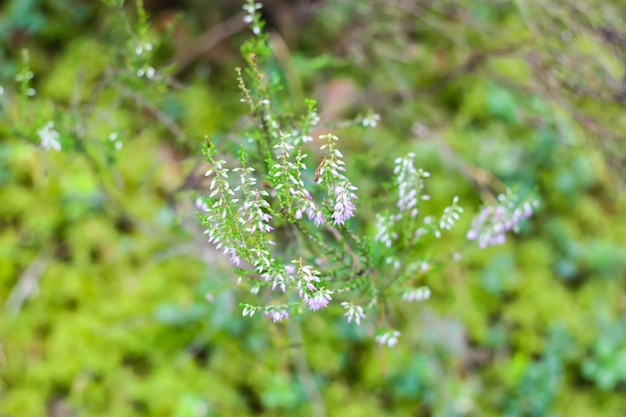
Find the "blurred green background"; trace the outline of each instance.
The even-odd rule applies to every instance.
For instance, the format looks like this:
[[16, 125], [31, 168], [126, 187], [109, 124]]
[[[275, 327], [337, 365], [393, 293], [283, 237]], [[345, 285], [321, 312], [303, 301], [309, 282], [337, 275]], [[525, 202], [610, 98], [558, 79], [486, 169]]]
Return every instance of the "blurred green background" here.
[[[626, 104], [626, 6], [620, 1], [472, 1], [466, 0], [266, 1], [263, 11], [274, 55], [267, 69], [285, 83], [284, 100], [298, 112], [307, 96], [319, 100], [321, 121], [330, 124], [373, 111], [383, 116], [378, 129], [336, 128], [352, 180], [359, 186], [358, 229], [372, 231], [375, 200], [390, 177], [394, 158], [414, 150], [417, 164], [433, 173], [427, 187], [433, 200], [429, 210], [439, 212], [457, 194], [467, 212], [452, 234], [430, 250], [439, 253], [461, 249], [462, 259], [424, 277], [434, 294], [426, 304], [397, 304], [400, 345], [384, 351], [373, 342], [373, 327], [348, 325], [338, 311], [313, 314], [276, 325], [259, 317], [242, 318], [238, 303], [250, 296], [236, 287], [226, 261], [206, 243], [194, 212], [191, 190], [202, 191], [201, 139], [206, 135], [226, 153], [243, 140], [234, 133], [246, 123], [233, 68], [244, 64], [238, 48], [250, 34], [242, 21], [241, 2], [143, 0], [149, 17], [144, 25], [134, 6], [72, 0], [10, 0], [0, 3], [0, 345], [0, 416], [375, 416], [626, 416], [626, 215], [624, 195]], [[514, 183], [522, 190], [537, 189], [542, 203], [539, 212], [503, 246], [481, 250], [463, 241], [469, 222], [480, 204]], [[65, 150], [44, 152], [39, 145], [38, 130], [52, 119]], [[34, 97], [19, 88], [23, 47], [29, 51]], [[138, 68], [156, 67], [155, 80], [135, 76]], [[155, 46], [148, 55], [135, 53], [146, 41]]]

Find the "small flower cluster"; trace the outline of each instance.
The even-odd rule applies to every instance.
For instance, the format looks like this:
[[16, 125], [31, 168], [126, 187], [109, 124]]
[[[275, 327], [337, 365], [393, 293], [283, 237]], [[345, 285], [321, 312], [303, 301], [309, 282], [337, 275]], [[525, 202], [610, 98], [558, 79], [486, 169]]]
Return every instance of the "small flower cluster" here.
[[344, 317], [347, 317], [347, 322], [350, 323], [353, 319], [357, 325], [361, 325], [360, 324], [361, 319], [365, 318], [364, 310], [362, 307], [346, 301], [341, 303], [341, 305], [347, 311], [344, 313]]
[[384, 244], [387, 248], [391, 248], [393, 241], [398, 239], [399, 236], [398, 233], [393, 230], [395, 223], [392, 216], [376, 213], [376, 228], [377, 232], [373, 239]]
[[518, 233], [520, 222], [529, 218], [533, 213], [535, 208], [539, 205], [537, 200], [533, 198], [529, 198], [523, 199], [511, 189], [507, 189], [505, 194], [498, 195], [498, 205], [486, 205], [473, 220], [466, 236], [468, 240], [477, 240], [480, 248], [485, 248], [490, 245], [501, 245], [506, 241], [505, 233], [511, 230]]
[[422, 286], [417, 288], [405, 290], [402, 295], [402, 299], [406, 301], [413, 302], [418, 301], [424, 301], [429, 299], [431, 295], [431, 289], [426, 286]]
[[137, 70], [137, 76], [140, 78], [145, 77], [149, 79], [154, 79], [156, 73], [156, 69], [152, 66], [148, 64], [151, 59], [151, 54], [153, 50], [153, 45], [149, 42], [142, 42], [137, 45], [136, 46], [134, 51], [136, 56], [141, 61]]
[[376, 342], [378, 342], [382, 346], [392, 347], [396, 345], [401, 334], [399, 331], [391, 329], [392, 330], [386, 330], [382, 332], [375, 337]]
[[120, 151], [121, 150], [123, 146], [123, 142], [119, 139], [119, 137], [118, 133], [114, 132], [113, 132], [108, 135], [108, 139], [109, 141], [113, 146], [116, 151]]
[[[231, 264], [244, 269], [238, 269], [240, 284], [244, 278], [252, 283], [252, 293], [258, 293], [263, 286], [271, 286], [272, 290], [279, 289], [284, 293], [291, 289], [296, 292], [300, 301], [289, 306], [272, 304], [264, 307], [245, 306], [244, 315], [251, 316], [258, 310], [264, 310], [264, 315], [276, 322], [288, 318], [290, 309], [301, 302], [314, 312], [326, 307], [332, 300], [333, 290], [327, 287], [327, 278], [323, 278], [322, 273], [299, 258], [286, 265], [272, 254], [271, 248], [276, 243], [269, 238], [275, 227], [271, 223], [276, 215], [288, 221], [301, 220], [304, 213], [317, 227], [325, 224], [332, 218], [334, 225], [344, 225], [348, 218], [353, 217], [355, 209], [351, 199], [357, 197], [350, 193], [355, 189], [341, 172], [345, 170], [341, 154], [334, 144], [338, 139], [332, 135], [326, 145], [333, 161], [326, 161], [328, 171], [324, 175], [324, 185], [332, 201], [329, 205], [333, 215], [327, 218], [306, 188], [301, 174], [307, 168], [303, 161], [307, 156], [300, 151], [293, 157], [294, 146], [287, 141], [284, 134], [273, 148], [275, 152], [275, 160], [270, 166], [266, 184], [272, 188], [270, 192], [257, 188], [257, 180], [254, 176], [255, 169], [247, 165], [247, 156], [243, 148], [240, 152], [240, 167], [231, 169], [225, 167], [225, 161], [215, 158], [215, 150], [210, 143], [204, 153], [212, 166], [205, 174], [211, 178], [209, 197], [205, 200], [199, 199], [197, 204], [203, 224], [207, 227], [208, 241], [229, 256]], [[353, 319], [358, 324], [365, 314], [361, 307], [356, 307], [348, 317], [349, 322]], [[233, 189], [230, 182], [230, 173], [239, 173], [239, 184]], [[338, 196], [338, 187], [348, 190], [348, 196]], [[272, 208], [272, 200], [279, 204], [279, 209]], [[245, 267], [245, 261], [252, 269]]]
[[41, 145], [44, 150], [48, 151], [53, 148], [56, 152], [61, 150], [61, 144], [59, 140], [60, 136], [59, 132], [54, 129], [54, 122], [50, 121], [37, 131], [38, 137], [39, 135]]
[[373, 127], [371, 128], [377, 127], [378, 123], [380, 120], [380, 115], [375, 113], [371, 113], [364, 117], [361, 122], [364, 128], [365, 127]]
[[299, 296], [308, 306], [311, 311], [316, 311], [327, 306], [332, 299], [330, 295], [334, 292], [322, 286], [321, 285], [320, 272], [314, 269], [312, 266], [304, 264], [301, 258], [298, 260], [291, 261], [295, 266], [295, 276], [293, 280], [298, 291]]
[[272, 305], [267, 308], [264, 312], [264, 317], [270, 317], [274, 323], [276, 323], [285, 319], [285, 320], [289, 318], [289, 309], [284, 307]]
[[[396, 158], [395, 163], [394, 173], [397, 177], [396, 181], [398, 193], [398, 197], [397, 206], [400, 213], [406, 212], [410, 210], [410, 214], [413, 218], [417, 216], [418, 212], [417, 204], [419, 199], [428, 201], [431, 197], [427, 194], [420, 194], [424, 188], [424, 178], [430, 177], [430, 173], [421, 169], [415, 170], [414, 163], [415, 153], [409, 153], [405, 158]], [[400, 218], [400, 214], [396, 217]]]
[[454, 225], [456, 221], [460, 219], [460, 214], [463, 213], [463, 209], [458, 205], [459, 197], [455, 196], [452, 201], [452, 205], [445, 208], [441, 218], [439, 224], [440, 229], [445, 230], [451, 230]]
[[263, 312], [263, 316], [271, 318], [274, 323], [280, 322], [280, 321], [288, 319], [290, 315], [289, 311], [290, 307], [288, 304], [277, 304], [271, 305], [264, 307], [260, 307], [254, 306], [247, 304], [243, 304], [242, 316], [246, 317], [252, 317], [257, 311], [262, 310]]

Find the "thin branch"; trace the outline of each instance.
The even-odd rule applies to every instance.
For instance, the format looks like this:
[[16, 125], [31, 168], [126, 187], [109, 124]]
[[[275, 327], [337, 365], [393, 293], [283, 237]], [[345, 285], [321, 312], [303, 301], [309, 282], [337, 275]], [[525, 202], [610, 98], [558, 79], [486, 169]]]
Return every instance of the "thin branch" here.
[[190, 64], [200, 56], [207, 53], [221, 42], [239, 32], [245, 28], [246, 24], [243, 19], [245, 14], [242, 12], [211, 28], [201, 35], [195, 43], [189, 47], [180, 48], [180, 50], [167, 66], [175, 66], [176, 68], [174, 75], [178, 74], [185, 70]]
[[128, 97], [132, 98], [137, 104], [144, 108], [169, 130], [179, 141], [185, 141], [186, 137], [185, 133], [175, 121], [153, 104], [146, 98], [118, 82], [115, 82], [111, 85], [121, 93]]
[[296, 320], [287, 320], [287, 329], [291, 344], [299, 347], [292, 349], [292, 359], [300, 381], [303, 390], [311, 407], [313, 417], [324, 417], [327, 415], [324, 402], [308, 363], [303, 335], [300, 322]]

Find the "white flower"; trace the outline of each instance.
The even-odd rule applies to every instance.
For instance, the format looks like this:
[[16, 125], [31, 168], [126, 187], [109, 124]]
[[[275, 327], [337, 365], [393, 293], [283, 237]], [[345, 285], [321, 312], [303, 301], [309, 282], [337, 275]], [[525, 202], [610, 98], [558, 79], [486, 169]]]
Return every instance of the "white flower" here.
[[391, 347], [395, 346], [398, 342], [398, 338], [400, 337], [401, 333], [396, 330], [389, 330], [382, 333], [375, 337], [375, 340], [381, 345]]
[[61, 151], [61, 145], [59, 141], [60, 134], [54, 130], [54, 122], [50, 121], [37, 131], [40, 138], [42, 148], [47, 151], [53, 149], [57, 151]]
[[378, 123], [380, 120], [380, 115], [376, 114], [377, 113], [372, 113], [363, 118], [362, 123], [363, 127], [372, 127], [372, 128], [376, 127]]
[[251, 1], [248, 1], [247, 4], [244, 5], [243, 8], [248, 14], [252, 14], [257, 10], [261, 9], [262, 8], [262, 4], [258, 3], [255, 3]]

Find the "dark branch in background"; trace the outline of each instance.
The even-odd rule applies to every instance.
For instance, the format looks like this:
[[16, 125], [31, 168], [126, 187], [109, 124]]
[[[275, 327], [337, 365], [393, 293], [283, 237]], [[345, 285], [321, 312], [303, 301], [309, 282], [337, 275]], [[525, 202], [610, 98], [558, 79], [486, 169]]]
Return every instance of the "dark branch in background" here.
[[462, 76], [477, 70], [482, 66], [486, 65], [490, 59], [508, 55], [521, 51], [521, 50], [528, 45], [522, 44], [517, 44], [491, 50], [474, 52], [468, 58], [463, 64], [438, 78], [432, 85], [423, 88], [417, 91], [418, 94], [428, 93], [433, 94], [439, 93], [453, 81]]
[[[365, 94], [367, 101], [391, 103], [424, 100], [424, 95], [439, 96], [454, 82], [461, 82], [464, 76], [480, 71], [496, 82], [522, 94], [535, 94], [565, 110], [587, 135], [590, 145], [598, 149], [611, 169], [614, 185], [622, 186], [626, 177], [626, 149], [622, 133], [625, 127], [623, 119], [606, 120], [607, 113], [601, 110], [607, 106], [625, 107], [626, 103], [626, 68], [616, 71], [613, 63], [626, 64], [626, 33], [619, 23], [626, 10], [623, 6], [611, 3], [566, 1], [541, 3], [541, 7], [530, 7], [522, 2], [505, 13], [520, 13], [530, 33], [512, 45], [503, 45], [493, 27], [472, 15], [461, 5], [446, 1], [428, 0], [389, 3], [379, 0], [380, 21], [394, 21], [394, 26], [381, 24], [382, 29], [374, 28], [359, 31], [360, 38], [347, 40], [368, 46], [373, 66], [383, 68], [395, 86], [391, 91], [377, 91], [372, 89]], [[405, 52], [420, 43], [420, 36], [429, 29], [442, 34], [437, 46], [428, 53], [441, 55], [442, 61], [434, 67], [432, 74], [411, 92], [400, 68], [413, 60]], [[528, 62], [533, 81], [525, 82], [500, 74], [491, 67], [490, 60], [503, 57], [513, 57]], [[456, 52], [470, 48], [471, 38], [476, 38], [486, 45], [482, 50], [475, 50], [459, 62]], [[598, 49], [585, 52], [576, 46], [575, 40], [590, 40]], [[381, 43], [382, 38], [398, 41]], [[605, 55], [607, 59], [598, 59], [597, 53]], [[341, 50], [355, 50], [344, 45]], [[436, 124], [437, 120], [424, 120]]]
[[173, 65], [176, 69], [174, 75], [181, 74], [190, 64], [201, 56], [209, 52], [217, 45], [226, 39], [232, 36], [246, 28], [247, 24], [243, 21], [244, 13], [242, 12], [217, 25], [213, 26], [198, 38], [191, 46], [180, 48], [179, 52], [171, 61], [168, 66]]

